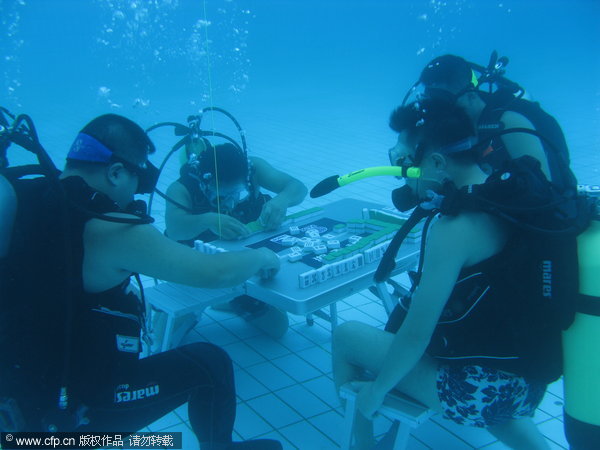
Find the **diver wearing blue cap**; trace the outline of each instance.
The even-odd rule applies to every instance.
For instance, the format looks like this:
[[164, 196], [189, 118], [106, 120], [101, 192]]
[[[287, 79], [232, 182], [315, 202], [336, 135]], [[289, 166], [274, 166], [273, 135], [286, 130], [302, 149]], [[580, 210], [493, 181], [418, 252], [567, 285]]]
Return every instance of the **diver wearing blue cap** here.
[[[203, 450], [248, 449], [282, 449], [278, 442], [270, 440], [232, 442], [236, 400], [232, 362], [225, 351], [210, 343], [196, 343], [141, 359], [142, 339], [148, 342], [144, 302], [129, 287], [130, 277], [141, 273], [168, 281], [208, 288], [234, 286], [255, 275], [271, 276], [279, 269], [279, 260], [273, 252], [263, 249], [207, 255], [194, 251], [167, 238], [150, 224], [152, 220], [133, 202], [135, 193], [154, 191], [157, 172], [147, 159], [155, 147], [139, 125], [122, 116], [108, 114], [95, 118], [80, 131], [68, 154], [66, 166], [57, 182], [66, 200], [61, 202], [49, 180], [57, 175], [47, 171], [47, 177], [14, 180], [14, 185], [20, 207], [8, 257], [11, 264], [3, 268], [1, 281], [3, 317], [1, 336], [2, 353], [0, 389], [3, 415], [0, 426], [9, 425], [16, 431], [81, 431], [140, 430], [187, 402], [191, 426]], [[28, 213], [39, 220], [36, 224], [25, 219]]]

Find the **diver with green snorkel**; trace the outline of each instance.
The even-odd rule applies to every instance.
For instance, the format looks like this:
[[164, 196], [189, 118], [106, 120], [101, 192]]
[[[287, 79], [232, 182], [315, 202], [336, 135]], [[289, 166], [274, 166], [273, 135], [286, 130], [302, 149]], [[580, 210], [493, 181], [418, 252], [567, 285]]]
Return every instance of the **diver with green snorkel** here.
[[[424, 99], [393, 111], [390, 126], [400, 134], [399, 143], [391, 153], [392, 161], [408, 176], [405, 188], [394, 196], [398, 208], [416, 207], [406, 229], [398, 231], [399, 240], [420, 218], [428, 218], [423, 233], [421, 259], [413, 288], [397, 307], [384, 331], [356, 322], [348, 322], [335, 329], [333, 351], [334, 378], [337, 388], [350, 381], [358, 391], [357, 404], [362, 416], [355, 429], [356, 448], [371, 448], [373, 441], [369, 434], [369, 421], [390, 389], [396, 388], [460, 424], [486, 428], [498, 438], [513, 448], [548, 448], [531, 418], [544, 393], [546, 385], [561, 376], [563, 365], [561, 335], [574, 321], [577, 285], [577, 250], [575, 237], [589, 225], [591, 203], [578, 197], [568, 197], [546, 180], [538, 162], [527, 155], [509, 162], [489, 176], [479, 167], [479, 160], [487, 146], [477, 141], [471, 121], [462, 108], [441, 99]], [[388, 248], [391, 258], [383, 259], [376, 276], [389, 275], [399, 243], [394, 241]], [[375, 380], [358, 377], [364, 368], [375, 376]], [[501, 131], [523, 133], [522, 129]]]

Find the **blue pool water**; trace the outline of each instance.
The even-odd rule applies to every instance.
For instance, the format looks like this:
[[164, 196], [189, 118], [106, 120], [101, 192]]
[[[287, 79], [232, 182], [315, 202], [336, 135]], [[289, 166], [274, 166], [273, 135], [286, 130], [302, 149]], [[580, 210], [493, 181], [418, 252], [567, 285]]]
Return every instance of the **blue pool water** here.
[[[574, 170], [581, 183], [600, 184], [600, 56], [599, 41], [600, 2], [591, 0], [23, 0], [0, 0], [0, 104], [15, 113], [29, 113], [37, 126], [40, 139], [59, 167], [74, 136], [91, 118], [110, 111], [127, 116], [147, 127], [162, 121], [183, 122], [206, 106], [219, 106], [233, 113], [245, 128], [250, 154], [264, 157], [310, 186], [329, 175], [387, 163], [387, 150], [396, 138], [386, 124], [391, 111], [398, 106], [426, 63], [440, 54], [454, 53], [485, 66], [493, 49], [510, 59], [506, 76], [522, 84], [528, 94], [559, 120], [569, 143]], [[227, 348], [236, 363], [239, 402], [236, 438], [270, 436], [283, 440], [285, 448], [336, 448], [341, 420], [339, 405], [331, 387], [330, 328], [322, 324], [307, 328], [303, 318], [295, 318], [286, 339], [279, 343], [249, 332], [245, 323], [213, 312], [204, 317], [190, 339], [209, 340]], [[505, 449], [485, 432], [461, 429], [435, 418], [413, 435], [409, 448]], [[535, 417], [553, 449], [567, 447], [562, 430], [561, 383], [553, 385]], [[340, 320], [357, 319], [381, 326], [385, 319], [372, 296], [362, 293], [340, 303]], [[347, 196], [390, 204], [389, 193], [397, 184], [393, 178], [353, 184], [326, 200]], [[148, 428], [153, 431], [171, 429], [191, 436], [185, 411], [181, 409]], [[153, 135], [158, 148], [154, 163], [159, 163], [177, 139], [164, 130]], [[158, 187], [166, 187], [178, 175], [175, 158], [166, 168]], [[207, 117], [204, 125], [229, 133], [234, 132], [226, 122]], [[30, 160], [29, 154], [11, 147], [8, 159], [15, 164]], [[156, 200], [157, 225], [162, 228], [164, 204]], [[307, 200], [301, 208], [319, 204], [319, 200]], [[379, 434], [390, 424], [378, 424]]]
[[[255, 142], [297, 140], [310, 133], [317, 141], [340, 145], [332, 136], [352, 142], [370, 141], [369, 151], [375, 163], [394, 136], [386, 127], [388, 114], [400, 101], [427, 61], [443, 53], [456, 53], [485, 66], [493, 49], [510, 58], [507, 75], [520, 83], [560, 121], [570, 142], [574, 164], [583, 182], [592, 183], [598, 175], [599, 153], [589, 151], [600, 143], [600, 68], [597, 27], [600, 4], [592, 0], [497, 0], [405, 1], [383, 0], [311, 0], [305, 1], [255, 0], [1, 0], [0, 9], [3, 24], [0, 99], [9, 109], [30, 114], [38, 125], [43, 142], [53, 142], [50, 151], [59, 158], [77, 129], [96, 114], [112, 111], [127, 115], [147, 126], [162, 120], [184, 121], [187, 116], [210, 104], [227, 108], [237, 116], [248, 132], [250, 148], [260, 153]], [[365, 152], [362, 146], [347, 144], [340, 154]], [[269, 118], [276, 118], [281, 127], [268, 125]], [[310, 161], [311, 145], [303, 149]], [[307, 130], [307, 124], [318, 124], [318, 129]]]

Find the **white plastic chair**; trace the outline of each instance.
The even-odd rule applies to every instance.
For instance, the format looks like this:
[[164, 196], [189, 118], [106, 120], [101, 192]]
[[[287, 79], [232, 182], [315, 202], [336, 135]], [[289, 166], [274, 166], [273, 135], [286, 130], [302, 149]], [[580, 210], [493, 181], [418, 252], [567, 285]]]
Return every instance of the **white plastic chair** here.
[[[406, 448], [408, 441], [411, 429], [419, 426], [435, 413], [434, 412], [415, 400], [397, 391], [392, 391], [386, 397], [382, 406], [378, 411], [378, 413], [392, 420], [399, 422], [393, 446], [393, 450], [401, 450]], [[346, 402], [341, 449], [348, 450], [352, 442], [352, 431], [356, 410], [356, 392], [351, 384], [345, 384], [340, 389], [340, 395]]]

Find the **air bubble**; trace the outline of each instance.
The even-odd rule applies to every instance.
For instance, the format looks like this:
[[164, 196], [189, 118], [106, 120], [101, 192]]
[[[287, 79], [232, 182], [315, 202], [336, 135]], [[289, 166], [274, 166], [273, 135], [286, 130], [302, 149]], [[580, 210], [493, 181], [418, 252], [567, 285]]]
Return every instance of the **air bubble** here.
[[98, 90], [98, 95], [104, 97], [108, 96], [110, 93], [111, 89], [105, 86], [101, 86]]

